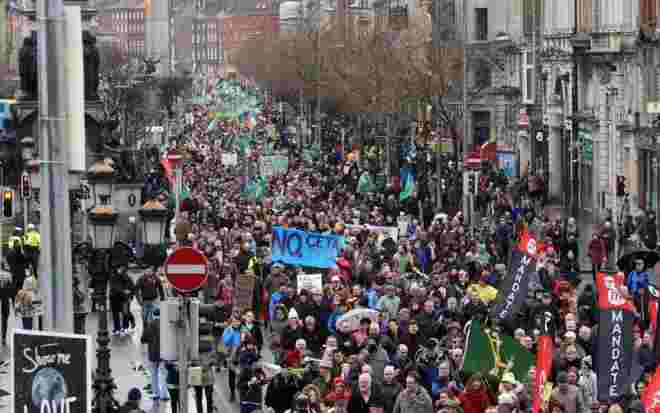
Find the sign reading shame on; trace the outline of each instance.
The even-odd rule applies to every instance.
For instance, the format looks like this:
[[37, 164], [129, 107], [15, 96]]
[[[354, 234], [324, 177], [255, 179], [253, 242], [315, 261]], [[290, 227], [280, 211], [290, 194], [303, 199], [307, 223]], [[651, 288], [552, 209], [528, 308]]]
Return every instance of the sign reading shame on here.
[[321, 268], [336, 268], [336, 260], [344, 244], [344, 238], [339, 236], [308, 232], [292, 229], [288, 229], [278, 226], [274, 226], [272, 233], [272, 261], [275, 262], [279, 261], [291, 265], [298, 265], [306, 267]]
[[11, 373], [13, 377], [12, 384], [12, 413], [74, 413], [91, 411], [92, 395], [91, 364], [91, 337], [84, 335], [66, 334], [28, 330], [15, 330], [12, 339]]

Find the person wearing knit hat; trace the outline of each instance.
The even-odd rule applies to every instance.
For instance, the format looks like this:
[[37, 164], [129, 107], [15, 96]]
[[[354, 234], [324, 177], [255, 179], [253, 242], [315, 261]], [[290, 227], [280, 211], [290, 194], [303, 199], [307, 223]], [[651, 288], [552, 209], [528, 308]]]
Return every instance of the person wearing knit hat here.
[[289, 311], [288, 315], [288, 319], [291, 320], [298, 320], [299, 318], [299, 316], [295, 308], [291, 308]]
[[140, 408], [142, 397], [142, 392], [137, 388], [131, 388], [128, 393], [127, 402], [120, 408], [120, 413], [144, 413], [144, 410]]

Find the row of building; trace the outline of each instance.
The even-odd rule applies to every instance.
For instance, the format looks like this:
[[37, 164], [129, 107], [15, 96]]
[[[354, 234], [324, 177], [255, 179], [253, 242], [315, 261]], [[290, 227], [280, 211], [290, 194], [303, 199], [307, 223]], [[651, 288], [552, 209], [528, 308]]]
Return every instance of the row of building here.
[[[597, 220], [609, 209], [615, 216], [620, 214], [623, 201], [616, 196], [617, 177], [625, 177], [631, 208], [660, 209], [660, 65], [658, 17], [660, 6], [656, 0], [312, 0], [278, 2], [274, 1], [243, 0], [217, 3], [214, 10], [206, 10], [202, 36], [193, 39], [184, 17], [176, 31], [177, 59], [187, 57], [179, 50], [191, 50], [190, 45], [201, 41], [210, 71], [220, 69], [232, 50], [239, 47], [242, 40], [278, 31], [293, 31], [300, 27], [298, 19], [309, 17], [310, 9], [319, 15], [341, 13], [357, 16], [367, 22], [378, 16], [388, 16], [393, 24], [386, 30], [400, 30], [394, 27], [395, 19], [422, 13], [429, 14], [434, 26], [434, 45], [440, 47], [462, 47], [466, 44], [467, 80], [451, 90], [461, 91], [464, 83], [467, 87], [467, 100], [459, 93], [442, 100], [467, 117], [464, 144], [467, 151], [488, 142], [496, 142], [502, 159], [513, 159], [518, 173], [543, 173], [547, 178], [550, 196]], [[144, 53], [144, 7], [140, 3], [135, 7], [117, 7], [101, 13], [101, 28], [119, 35], [121, 50], [128, 55], [139, 57]]]
[[[466, 120], [463, 142], [467, 153], [485, 143], [496, 141], [498, 156], [514, 161], [517, 174], [542, 173], [547, 177], [551, 197], [571, 205], [575, 211], [597, 219], [608, 209], [618, 216], [623, 203], [616, 195], [617, 177], [625, 177], [631, 208], [660, 209], [660, 59], [659, 1], [655, 0], [228, 0], [167, 1], [168, 22], [158, 22], [166, 32], [163, 38], [146, 34], [157, 2], [153, 0], [97, 0], [94, 6], [98, 12], [95, 30], [110, 59], [145, 58], [149, 53], [148, 41], [166, 43], [168, 26], [176, 64], [186, 67], [202, 65], [205, 73], [219, 72], [230, 61], [231, 51], [239, 48], [243, 40], [276, 32], [300, 30], [300, 19], [342, 13], [369, 23], [383, 16], [389, 17], [376, 30], [396, 31], [406, 26], [400, 22], [419, 13], [428, 14], [433, 26], [433, 47], [465, 47], [467, 62], [464, 81], [458, 82], [442, 100]], [[5, 0], [0, 18], [7, 26], [0, 37], [0, 59], [10, 55], [10, 45], [17, 32], [29, 30], [16, 15], [14, 1]]]

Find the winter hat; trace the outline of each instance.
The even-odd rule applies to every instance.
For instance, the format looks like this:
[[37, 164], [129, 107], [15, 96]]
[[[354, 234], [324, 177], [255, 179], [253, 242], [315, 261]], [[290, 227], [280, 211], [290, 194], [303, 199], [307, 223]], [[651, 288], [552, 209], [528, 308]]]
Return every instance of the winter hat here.
[[343, 385], [345, 384], [344, 379], [341, 377], [336, 377], [334, 380], [334, 386]]
[[142, 395], [140, 390], [139, 389], [134, 387], [133, 389], [132, 387], [128, 393], [128, 401], [139, 401], [142, 399]]
[[498, 400], [498, 404], [509, 404], [507, 405], [515, 404], [516, 402], [514, 395], [510, 393], [506, 392], [499, 394]]
[[288, 314], [288, 318], [291, 319], [298, 319], [299, 317], [297, 311], [296, 312], [295, 308], [291, 308]]

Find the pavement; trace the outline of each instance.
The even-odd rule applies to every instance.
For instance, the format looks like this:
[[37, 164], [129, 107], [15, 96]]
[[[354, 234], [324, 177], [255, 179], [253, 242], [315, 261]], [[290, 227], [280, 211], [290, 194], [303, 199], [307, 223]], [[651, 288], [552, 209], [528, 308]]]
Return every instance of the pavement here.
[[[135, 366], [142, 365], [147, 366], [146, 349], [146, 345], [140, 344], [140, 338], [142, 333], [141, 310], [136, 300], [132, 301], [131, 310], [135, 317], [138, 325], [136, 331], [126, 336], [111, 336], [111, 370], [117, 389], [114, 397], [122, 404], [126, 401], [129, 390], [134, 387], [140, 388], [143, 393], [142, 408], [147, 412], [170, 413], [171, 408], [169, 403], [161, 403], [160, 408], [155, 410], [149, 395], [145, 394], [144, 387], [147, 383], [147, 379], [142, 372], [137, 370]], [[239, 413], [240, 409], [237, 402], [230, 403], [227, 384], [227, 371], [216, 372], [215, 389], [213, 398], [214, 412]], [[0, 388], [10, 391], [11, 379], [8, 365], [3, 366], [3, 362], [8, 362], [10, 357], [9, 347], [0, 347]], [[95, 340], [98, 329], [98, 313], [90, 313], [87, 318], [86, 325], [86, 333], [92, 337], [93, 352], [96, 352], [97, 345]], [[9, 336], [15, 328], [20, 326], [20, 321], [16, 320], [12, 310], [9, 321]], [[192, 387], [188, 393], [189, 403], [189, 412], [196, 412], [194, 393]], [[0, 397], [0, 412], [5, 411], [9, 408], [10, 396]], [[266, 361], [272, 361], [272, 354], [265, 349], [263, 356]], [[130, 273], [132, 278], [137, 279], [142, 274], [136, 271]], [[96, 359], [94, 356], [93, 361], [93, 372], [96, 368]], [[208, 412], [204, 398], [204, 413], [214, 413]], [[112, 324], [111, 315], [108, 314], [110, 328]]]

